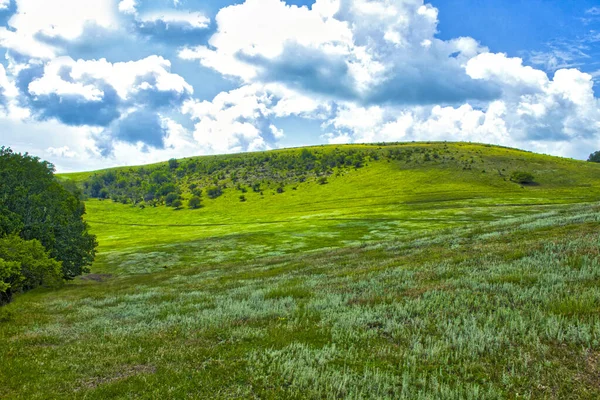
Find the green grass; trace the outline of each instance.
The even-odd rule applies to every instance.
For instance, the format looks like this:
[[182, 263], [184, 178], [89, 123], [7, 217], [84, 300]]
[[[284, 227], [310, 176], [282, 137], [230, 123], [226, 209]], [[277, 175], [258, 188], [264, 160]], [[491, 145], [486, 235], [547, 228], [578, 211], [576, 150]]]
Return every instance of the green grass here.
[[[455, 155], [481, 156], [482, 168], [464, 170], [459, 163], [406, 164], [379, 160], [339, 176], [331, 176], [326, 186], [310, 180], [280, 194], [247, 193], [248, 202], [241, 203], [233, 188], [198, 210], [140, 207], [96, 200], [87, 201], [88, 219], [101, 244], [93, 275], [74, 281], [58, 291], [38, 290], [22, 295], [0, 312], [0, 398], [246, 398], [404, 398], [409, 399], [600, 398], [600, 165], [500, 148], [467, 144], [447, 144]], [[534, 173], [538, 185], [521, 187], [490, 171], [525, 169]], [[70, 175], [81, 182], [90, 174]], [[443, 144], [408, 144], [412, 146], [447, 146]]]

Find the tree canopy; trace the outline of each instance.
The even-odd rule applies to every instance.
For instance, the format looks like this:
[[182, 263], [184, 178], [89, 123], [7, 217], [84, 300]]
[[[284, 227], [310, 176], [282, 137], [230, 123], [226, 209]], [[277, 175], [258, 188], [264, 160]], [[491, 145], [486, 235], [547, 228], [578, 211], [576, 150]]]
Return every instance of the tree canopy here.
[[25, 241], [37, 240], [47, 250], [49, 257], [61, 263], [62, 278], [71, 279], [87, 271], [95, 256], [96, 238], [88, 232], [88, 225], [83, 220], [85, 208], [77, 189], [69, 185], [63, 186], [54, 175], [54, 165], [31, 155], [15, 153], [10, 148], [0, 147], [0, 238], [16, 235]]
[[596, 151], [589, 156], [588, 160], [589, 162], [593, 162], [600, 163], [600, 151]]

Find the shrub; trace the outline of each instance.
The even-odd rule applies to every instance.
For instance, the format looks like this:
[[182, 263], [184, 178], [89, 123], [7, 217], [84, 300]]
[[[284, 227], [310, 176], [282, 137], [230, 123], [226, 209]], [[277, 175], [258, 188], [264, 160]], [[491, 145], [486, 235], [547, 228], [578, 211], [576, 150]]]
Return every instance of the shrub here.
[[588, 161], [589, 162], [591, 162], [600, 163], [600, 151], [596, 151], [589, 156]]
[[61, 262], [52, 259], [47, 251], [39, 241], [35, 240], [26, 241], [15, 235], [11, 235], [0, 239], [0, 303], [6, 303], [10, 301], [14, 293], [22, 292], [33, 289], [40, 286], [56, 286], [62, 282], [62, 267]]
[[317, 181], [320, 185], [324, 185], [328, 183], [328, 181], [327, 177], [323, 176], [324, 177], [320, 177]]
[[247, 200], [245, 196], [243, 195], [241, 195], [239, 196], [240, 202], [246, 202]]
[[173, 207], [176, 209], [180, 209], [181, 208], [183, 204], [181, 200], [179, 199], [177, 199], [173, 201], [171, 205]]
[[534, 177], [531, 173], [523, 171], [516, 171], [511, 174], [510, 179], [512, 181], [521, 184], [529, 184], [534, 183]]
[[175, 159], [170, 159], [168, 162], [169, 168], [172, 170], [178, 168], [179, 164], [177, 160]]
[[223, 193], [221, 188], [217, 186], [212, 186], [214, 187], [209, 187], [206, 191], [208, 197], [212, 199], [215, 199], [222, 195], [222, 193]]
[[279, 186], [277, 189], [277, 193], [282, 194], [280, 193], [284, 193], [284, 188], [283, 186]]
[[188, 207], [191, 209], [198, 209], [201, 205], [201, 199], [197, 196], [193, 196], [188, 202]]
[[179, 196], [175, 193], [170, 193], [166, 196], [165, 200], [165, 204], [168, 206], [174, 205], [172, 204], [179, 199]]

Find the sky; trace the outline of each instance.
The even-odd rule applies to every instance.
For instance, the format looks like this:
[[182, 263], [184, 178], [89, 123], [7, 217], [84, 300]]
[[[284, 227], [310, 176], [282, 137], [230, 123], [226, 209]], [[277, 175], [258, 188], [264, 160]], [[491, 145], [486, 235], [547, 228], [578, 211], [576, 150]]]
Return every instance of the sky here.
[[0, 0], [0, 89], [0, 144], [53, 162], [59, 172], [91, 170], [120, 165], [136, 165], [198, 155], [233, 153], [309, 145], [394, 141], [472, 141], [510, 146], [547, 154], [583, 159], [600, 147], [600, 3], [596, 0], [287, 0]]

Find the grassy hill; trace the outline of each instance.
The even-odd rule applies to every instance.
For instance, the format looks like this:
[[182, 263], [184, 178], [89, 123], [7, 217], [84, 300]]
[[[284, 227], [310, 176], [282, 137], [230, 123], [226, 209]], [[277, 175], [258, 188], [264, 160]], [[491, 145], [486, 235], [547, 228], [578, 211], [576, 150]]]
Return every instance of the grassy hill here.
[[[406, 144], [327, 146], [238, 155], [201, 157], [147, 166], [63, 175], [97, 197], [87, 200], [87, 219], [101, 246], [92, 273], [58, 291], [35, 291], [19, 297], [5, 311], [0, 333], [0, 358], [11, 361], [0, 368], [0, 397], [17, 398], [456, 398], [597, 398], [600, 351], [600, 165], [493, 146], [462, 143], [410, 143]], [[531, 172], [535, 183], [523, 185], [509, 180], [514, 171]], [[164, 205], [171, 192], [185, 205], [179, 210]], [[189, 210], [185, 203], [200, 193], [203, 207]], [[215, 187], [221, 192], [212, 199], [207, 193]]]

